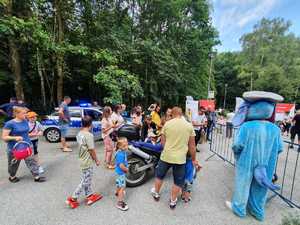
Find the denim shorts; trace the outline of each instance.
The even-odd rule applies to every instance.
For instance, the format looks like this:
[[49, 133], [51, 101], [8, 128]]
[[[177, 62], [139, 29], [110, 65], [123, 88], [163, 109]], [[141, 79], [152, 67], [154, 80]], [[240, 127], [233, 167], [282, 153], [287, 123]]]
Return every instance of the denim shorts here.
[[155, 174], [156, 178], [163, 180], [169, 169], [170, 168], [172, 167], [173, 173], [174, 184], [177, 186], [182, 188], [184, 186], [185, 178], [185, 164], [173, 164], [165, 162], [161, 160], [158, 163]]
[[69, 128], [69, 124], [61, 124], [59, 127], [61, 133], [61, 137], [64, 138], [68, 135], [67, 134]]
[[116, 187], [119, 188], [125, 188], [126, 186], [126, 178], [125, 174], [123, 175], [117, 175], [116, 180]]

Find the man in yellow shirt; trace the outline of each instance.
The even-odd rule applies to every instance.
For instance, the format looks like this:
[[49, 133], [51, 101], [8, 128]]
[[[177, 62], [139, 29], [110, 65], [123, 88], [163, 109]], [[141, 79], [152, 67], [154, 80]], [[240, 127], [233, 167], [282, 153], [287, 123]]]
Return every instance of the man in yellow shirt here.
[[159, 200], [160, 196], [159, 192], [163, 183], [163, 180], [170, 167], [172, 167], [173, 173], [174, 183], [172, 187], [170, 204], [170, 208], [173, 209], [176, 207], [177, 200], [177, 196], [180, 194], [182, 186], [184, 185], [185, 169], [186, 158], [188, 151], [191, 156], [194, 165], [198, 165], [196, 158], [195, 133], [192, 125], [182, 118], [182, 109], [178, 107], [174, 107], [172, 110], [172, 119], [166, 123], [162, 129], [161, 143], [165, 147], [161, 155], [156, 171], [155, 187], [151, 191], [153, 198], [157, 201]]

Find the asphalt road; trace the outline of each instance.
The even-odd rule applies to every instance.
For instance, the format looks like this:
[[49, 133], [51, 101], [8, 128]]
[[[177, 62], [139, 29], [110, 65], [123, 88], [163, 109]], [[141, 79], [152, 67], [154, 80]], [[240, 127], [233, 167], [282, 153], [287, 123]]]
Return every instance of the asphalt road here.
[[[257, 222], [253, 217], [249, 216], [245, 219], [241, 219], [232, 214], [225, 206], [224, 201], [231, 198], [234, 172], [232, 167], [215, 157], [205, 163], [205, 159], [209, 156], [208, 145], [201, 145], [201, 153], [197, 155], [203, 167], [194, 185], [193, 199], [189, 204], [179, 203], [175, 211], [171, 211], [168, 206], [169, 193], [172, 180], [169, 173], [164, 185], [160, 202], [154, 202], [149, 192], [153, 184], [153, 178], [149, 179], [147, 183], [137, 188], [127, 188], [127, 199], [130, 209], [125, 213], [115, 208], [116, 200], [114, 194], [115, 189], [114, 182], [114, 172], [106, 169], [102, 165], [95, 169], [94, 180], [94, 190], [104, 195], [103, 199], [91, 206], [86, 206], [82, 203], [76, 210], [69, 209], [64, 203], [66, 198], [74, 191], [80, 180], [80, 173], [75, 141], [70, 143], [74, 150], [71, 154], [60, 152], [58, 144], [50, 144], [41, 139], [39, 147], [41, 161], [46, 170], [47, 183], [34, 183], [32, 178], [24, 163], [22, 163], [17, 174], [21, 181], [16, 184], [11, 184], [7, 179], [7, 158], [5, 154], [5, 143], [0, 142], [0, 225], [92, 225], [103, 224], [107, 225], [114, 224], [123, 225], [127, 224], [134, 225], [168, 225], [183, 224], [187, 225], [198, 224], [208, 225], [267, 224], [280, 224], [283, 216], [297, 211], [289, 208], [278, 198], [273, 199], [267, 206], [266, 211], [267, 215], [264, 223]], [[101, 142], [96, 143], [98, 155], [103, 162], [103, 147]]]

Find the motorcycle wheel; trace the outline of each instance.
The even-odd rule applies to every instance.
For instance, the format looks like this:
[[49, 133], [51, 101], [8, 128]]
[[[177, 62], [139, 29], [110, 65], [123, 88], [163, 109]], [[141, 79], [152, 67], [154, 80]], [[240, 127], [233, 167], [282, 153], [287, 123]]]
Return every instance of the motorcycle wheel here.
[[147, 178], [147, 170], [137, 172], [137, 169], [141, 167], [146, 165], [146, 163], [140, 158], [136, 156], [130, 155], [132, 156], [128, 156], [128, 172], [126, 175], [126, 185], [129, 187], [135, 187], [145, 183], [145, 182]]

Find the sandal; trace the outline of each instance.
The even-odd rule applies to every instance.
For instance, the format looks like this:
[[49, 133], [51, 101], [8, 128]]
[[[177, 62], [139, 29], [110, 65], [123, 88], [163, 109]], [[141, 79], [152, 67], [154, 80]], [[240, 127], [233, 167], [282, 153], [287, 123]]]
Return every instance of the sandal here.
[[115, 169], [115, 165], [109, 165], [108, 164], [107, 169], [111, 169], [111, 170]]
[[11, 183], [16, 183], [20, 181], [21, 180], [17, 177], [15, 177], [13, 178], [10, 177], [8, 178]]

